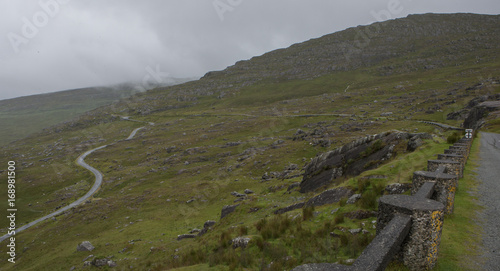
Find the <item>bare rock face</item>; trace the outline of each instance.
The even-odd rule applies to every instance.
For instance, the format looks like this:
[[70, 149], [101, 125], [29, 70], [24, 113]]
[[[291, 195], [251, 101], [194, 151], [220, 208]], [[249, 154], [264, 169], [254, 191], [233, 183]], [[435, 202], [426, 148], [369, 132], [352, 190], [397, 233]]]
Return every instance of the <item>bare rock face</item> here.
[[304, 193], [313, 191], [323, 186], [330, 184], [335, 180], [344, 176], [355, 176], [366, 170], [376, 167], [380, 163], [391, 158], [396, 145], [409, 139], [409, 133], [396, 132], [394, 131], [362, 138], [329, 152], [321, 154], [313, 159], [305, 168], [303, 180], [300, 185], [300, 192]]
[[231, 213], [234, 212], [239, 205], [239, 204], [237, 205], [230, 205], [224, 206], [222, 210], [221, 211], [221, 219], [222, 219]]
[[84, 251], [89, 251], [89, 252], [95, 249], [95, 248], [89, 241], [85, 241], [83, 242], [77, 246], [77, 251], [81, 252]]
[[324, 192], [312, 198], [308, 201], [306, 205], [309, 206], [319, 206], [336, 203], [340, 201], [343, 198], [348, 198], [352, 196], [354, 192], [350, 189], [345, 187], [341, 187], [339, 188], [331, 189]]

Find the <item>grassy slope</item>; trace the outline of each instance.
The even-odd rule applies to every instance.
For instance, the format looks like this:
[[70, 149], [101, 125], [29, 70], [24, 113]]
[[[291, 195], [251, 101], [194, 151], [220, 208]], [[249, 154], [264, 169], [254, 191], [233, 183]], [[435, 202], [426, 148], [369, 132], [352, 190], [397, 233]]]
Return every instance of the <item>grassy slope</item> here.
[[[359, 209], [376, 210], [376, 206], [334, 204], [317, 208], [313, 217], [299, 209], [279, 217], [271, 215], [274, 210], [314, 196], [314, 193], [301, 194], [295, 190], [285, 194], [288, 185], [302, 179], [260, 181], [265, 172], [281, 171], [291, 163], [302, 166], [318, 153], [340, 146], [359, 137], [393, 129], [434, 133], [437, 137], [416, 152], [399, 155], [382, 167], [364, 174], [386, 175], [387, 179], [377, 179], [360, 186], [358, 178], [345, 180], [344, 186], [351, 186], [367, 198], [386, 183], [409, 182], [412, 171], [424, 168], [427, 159], [443, 151], [447, 132], [411, 120], [428, 119], [454, 124], [446, 121], [446, 113], [459, 109], [472, 98], [483, 94], [499, 92], [498, 84], [472, 90], [467, 88], [499, 71], [500, 65], [494, 61], [425, 71], [405, 72], [382, 76], [377, 67], [363, 69], [350, 73], [338, 72], [308, 80], [277, 81], [271, 80], [242, 88], [219, 100], [216, 94], [188, 99], [193, 93], [181, 98], [172, 89], [152, 91], [116, 105], [91, 112], [74, 122], [25, 139], [22, 143], [3, 148], [0, 164], [5, 165], [8, 160], [15, 159], [19, 166], [18, 203], [20, 222], [32, 220], [81, 195], [92, 180], [91, 174], [74, 165], [74, 160], [84, 151], [94, 147], [115, 142], [116, 144], [93, 154], [86, 160], [105, 174], [104, 184], [92, 202], [26, 231], [18, 236], [19, 259], [16, 265], [0, 264], [4, 270], [66, 270], [73, 266], [81, 268], [83, 259], [91, 253], [76, 253], [76, 244], [89, 239], [96, 248], [92, 255], [107, 257], [113, 256], [120, 268], [132, 266], [140, 270], [153, 270], [194, 265], [182, 271], [211, 266], [216, 270], [226, 270], [231, 267], [254, 270], [275, 261], [274, 268], [288, 268], [305, 262], [340, 261], [356, 257], [374, 234], [370, 218], [361, 221], [342, 218], [342, 214]], [[293, 136], [298, 128], [311, 132], [318, 128], [327, 129], [332, 146], [322, 147], [310, 141], [292, 141]], [[223, 205], [233, 204], [232, 191], [242, 192], [248, 188], [256, 191], [233, 214], [220, 221], [220, 211]], [[201, 228], [206, 220], [218, 221], [211, 232], [196, 240], [175, 241], [177, 235], [187, 233], [194, 228]], [[112, 115], [132, 115], [134, 119], [156, 123], [139, 132], [135, 140], [123, 142], [130, 132], [144, 124], [119, 120]], [[227, 241], [239, 235], [251, 236], [253, 241], [247, 250], [234, 250], [227, 246]], [[344, 234], [339, 229], [360, 228], [368, 229], [372, 234], [358, 239]], [[360, 130], [354, 131], [339, 128], [346, 124], [358, 126]], [[5, 187], [0, 187], [0, 201], [5, 201]], [[392, 116], [384, 119], [379, 115], [384, 112], [394, 112]], [[343, 236], [337, 239], [329, 236], [332, 231]], [[442, 108], [427, 114], [437, 103]], [[5, 254], [5, 247], [0, 247], [0, 254]], [[5, 217], [5, 210], [0, 210], [0, 216]], [[335, 215], [330, 212], [340, 207]], [[40, 160], [51, 158], [47, 163]], [[191, 83], [193, 90], [197, 83]]]
[[62, 122], [71, 120], [90, 110], [113, 102], [131, 95], [131, 91], [126, 89], [120, 90], [115, 90], [108, 88], [91, 88], [30, 96], [0, 101], [0, 122], [3, 128], [0, 132], [0, 145], [4, 145], [16, 140], [19, 140], [33, 133], [41, 131], [44, 128], [55, 125]]

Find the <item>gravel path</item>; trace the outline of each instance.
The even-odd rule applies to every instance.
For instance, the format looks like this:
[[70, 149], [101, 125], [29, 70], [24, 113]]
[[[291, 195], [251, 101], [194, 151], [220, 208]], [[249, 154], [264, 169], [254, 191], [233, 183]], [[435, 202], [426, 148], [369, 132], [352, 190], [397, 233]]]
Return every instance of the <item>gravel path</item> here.
[[483, 229], [482, 243], [484, 248], [482, 258], [484, 264], [482, 270], [493, 271], [500, 271], [500, 134], [485, 133], [481, 133], [481, 143], [479, 160], [479, 165], [477, 169], [479, 184], [478, 193], [480, 204], [485, 207], [484, 211], [480, 215], [481, 222], [480, 223]]

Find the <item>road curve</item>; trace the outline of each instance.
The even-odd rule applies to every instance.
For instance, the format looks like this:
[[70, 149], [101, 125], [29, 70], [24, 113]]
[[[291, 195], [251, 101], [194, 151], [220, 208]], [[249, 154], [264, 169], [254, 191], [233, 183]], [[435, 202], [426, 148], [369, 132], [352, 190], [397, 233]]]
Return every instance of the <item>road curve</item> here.
[[[20, 227], [15, 230], [16, 234], [37, 224], [41, 222], [56, 216], [70, 209], [79, 205], [88, 199], [100, 189], [103, 180], [103, 176], [101, 172], [86, 163], [84, 160], [87, 156], [98, 150], [104, 149], [110, 145], [105, 145], [100, 147], [90, 150], [81, 155], [77, 160], [77, 164], [92, 172], [95, 176], [95, 180], [94, 184], [90, 190], [83, 196], [74, 202], [52, 213]], [[126, 140], [130, 140], [133, 139], [138, 131], [145, 127], [141, 127], [134, 130]], [[7, 234], [0, 237], [0, 243], [12, 235]]]

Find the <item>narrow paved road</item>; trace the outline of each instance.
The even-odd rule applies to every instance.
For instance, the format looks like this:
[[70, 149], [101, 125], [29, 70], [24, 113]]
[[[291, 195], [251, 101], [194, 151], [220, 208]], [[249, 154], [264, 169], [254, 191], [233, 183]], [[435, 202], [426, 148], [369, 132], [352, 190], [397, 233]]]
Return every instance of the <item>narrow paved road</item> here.
[[480, 147], [479, 165], [477, 169], [479, 184], [478, 194], [481, 205], [485, 207], [484, 211], [480, 216], [481, 220], [480, 225], [482, 225], [483, 231], [482, 242], [484, 247], [484, 251], [482, 256], [484, 263], [482, 270], [491, 271], [500, 271], [500, 134], [485, 133], [481, 133], [481, 149]]
[[[82, 197], [76, 201], [52, 213], [20, 227], [16, 229], [16, 234], [41, 222], [56, 216], [70, 209], [79, 205], [88, 199], [96, 192], [100, 189], [103, 180], [103, 176], [101, 172], [87, 164], [84, 160], [87, 156], [98, 150], [103, 149], [110, 145], [105, 145], [86, 152], [77, 159], [77, 163], [81, 166], [92, 172], [95, 176], [95, 180], [94, 184], [90, 190]], [[145, 127], [141, 127], [134, 130], [126, 140], [130, 140], [134, 138], [134, 137], [138, 131]], [[6, 234], [0, 238], [0, 243], [11, 236]]]

